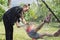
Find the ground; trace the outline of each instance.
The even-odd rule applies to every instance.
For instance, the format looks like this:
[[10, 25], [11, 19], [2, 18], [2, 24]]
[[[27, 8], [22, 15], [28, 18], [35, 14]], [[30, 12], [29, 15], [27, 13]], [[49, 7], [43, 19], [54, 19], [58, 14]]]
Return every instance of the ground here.
[[[27, 34], [23, 28], [17, 28], [15, 25], [14, 27], [14, 34], [13, 39], [16, 40], [31, 40], [31, 39]], [[43, 33], [47, 32], [48, 33], [54, 33], [55, 32], [60, 28], [58, 27], [59, 23], [51, 23], [48, 25], [49, 24], [44, 25], [44, 27], [37, 33]], [[4, 29], [5, 31], [4, 27], [3, 22], [0, 22], [0, 40], [5, 40], [5, 32]], [[44, 39], [38, 39], [41, 40], [60, 40], [60, 36], [58, 37], [44, 37]]]

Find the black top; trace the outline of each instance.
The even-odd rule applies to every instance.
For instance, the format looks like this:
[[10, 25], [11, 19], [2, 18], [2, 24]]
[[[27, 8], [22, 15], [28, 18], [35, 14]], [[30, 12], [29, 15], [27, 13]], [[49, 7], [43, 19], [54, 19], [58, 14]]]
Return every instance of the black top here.
[[5, 13], [4, 15], [7, 16], [8, 19], [11, 24], [13, 24], [18, 20], [19, 22], [19, 18], [20, 18], [22, 14], [22, 10], [23, 10], [21, 7], [17, 6], [15, 7], [14, 7], [10, 9], [6, 12]]

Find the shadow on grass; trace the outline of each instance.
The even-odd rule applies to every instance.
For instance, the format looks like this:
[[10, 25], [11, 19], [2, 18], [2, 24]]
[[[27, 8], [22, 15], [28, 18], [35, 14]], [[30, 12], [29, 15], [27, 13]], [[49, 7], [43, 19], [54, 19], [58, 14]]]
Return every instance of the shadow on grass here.
[[1, 40], [6, 40], [4, 39], [0, 39]]
[[4, 33], [0, 33], [0, 35], [6, 35]]

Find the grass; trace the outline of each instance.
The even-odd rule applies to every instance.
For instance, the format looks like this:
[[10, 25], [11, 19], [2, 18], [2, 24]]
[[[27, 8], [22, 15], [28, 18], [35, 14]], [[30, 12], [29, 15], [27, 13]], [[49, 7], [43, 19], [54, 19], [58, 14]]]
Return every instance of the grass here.
[[[17, 28], [15, 25], [14, 28], [14, 34], [13, 39], [16, 40], [31, 40], [31, 39], [27, 34], [24, 29], [25, 28]], [[50, 23], [52, 24], [47, 25], [49, 24], [44, 25], [44, 27], [37, 33], [45, 33], [45, 32], [49, 33], [53, 33], [59, 29], [58, 27], [53, 27], [59, 25], [58, 23]], [[3, 23], [4, 22], [0, 22], [0, 40], [5, 40], [5, 31]], [[40, 40], [60, 40], [60, 36], [58, 37], [46, 37], [48, 36], [44, 37], [44, 39], [37, 39]]]

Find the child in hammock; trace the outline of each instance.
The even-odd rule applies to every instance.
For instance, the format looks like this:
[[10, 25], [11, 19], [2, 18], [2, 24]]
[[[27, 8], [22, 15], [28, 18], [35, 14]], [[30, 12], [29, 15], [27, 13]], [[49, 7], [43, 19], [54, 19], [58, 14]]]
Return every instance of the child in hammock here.
[[[32, 40], [36, 40], [40, 38], [43, 38], [45, 36], [49, 36], [50, 37], [55, 36], [55, 37], [60, 35], [57, 33], [58, 31], [56, 33], [52, 34], [47, 33], [41, 34], [37, 33], [43, 26], [45, 23], [49, 23], [51, 18], [51, 14], [49, 14], [41, 24], [42, 25], [40, 25], [36, 28], [35, 29], [35, 25], [31, 24], [26, 25], [27, 27], [26, 26], [26, 31], [28, 35], [28, 36], [32, 38]], [[59, 31], [60, 31], [60, 30], [59, 29]], [[57, 35], [56, 36], [56, 34], [57, 34]]]

